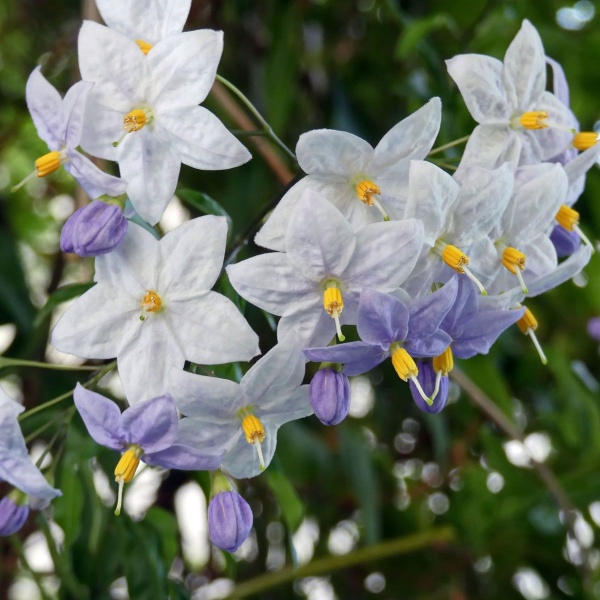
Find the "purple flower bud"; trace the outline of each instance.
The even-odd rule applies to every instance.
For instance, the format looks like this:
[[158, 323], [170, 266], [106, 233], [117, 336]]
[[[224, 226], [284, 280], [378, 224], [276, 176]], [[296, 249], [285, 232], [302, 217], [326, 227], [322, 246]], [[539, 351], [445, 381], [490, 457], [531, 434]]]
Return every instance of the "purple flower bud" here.
[[556, 225], [551, 232], [550, 239], [556, 250], [558, 257], [564, 257], [569, 256], [575, 252], [579, 247], [581, 243], [581, 240], [578, 234], [574, 231], [569, 231], [560, 225]]
[[208, 509], [208, 526], [209, 538], [214, 545], [228, 552], [235, 552], [248, 537], [253, 523], [253, 516], [251, 508], [241, 495], [234, 491], [217, 493], [211, 500]]
[[29, 514], [30, 510], [28, 505], [18, 504], [10, 495], [4, 497], [0, 502], [0, 536], [8, 536], [17, 532], [24, 524]]
[[112, 251], [123, 239], [127, 231], [128, 223], [124, 216], [123, 212], [119, 206], [96, 200], [90, 204], [77, 210], [67, 221], [63, 227], [61, 234], [60, 245], [62, 251], [75, 253], [81, 256], [98, 256]]
[[587, 330], [588, 334], [591, 338], [595, 340], [600, 341], [600, 317], [594, 317], [589, 320], [587, 324]]
[[[440, 381], [439, 389], [432, 405], [428, 405], [422, 398], [413, 382], [409, 380], [411, 394], [416, 405], [421, 411], [431, 413], [439, 413], [445, 406], [448, 398], [449, 384], [449, 380], [448, 376], [441, 376]], [[419, 372], [417, 378], [426, 395], [431, 397], [435, 389], [437, 375], [430, 362], [418, 361], [417, 366]]]
[[312, 380], [309, 387], [309, 396], [311, 405], [317, 418], [325, 425], [336, 425], [345, 419], [349, 411], [350, 403], [350, 386], [348, 377], [344, 374], [336, 371], [330, 368], [324, 368], [317, 371]]

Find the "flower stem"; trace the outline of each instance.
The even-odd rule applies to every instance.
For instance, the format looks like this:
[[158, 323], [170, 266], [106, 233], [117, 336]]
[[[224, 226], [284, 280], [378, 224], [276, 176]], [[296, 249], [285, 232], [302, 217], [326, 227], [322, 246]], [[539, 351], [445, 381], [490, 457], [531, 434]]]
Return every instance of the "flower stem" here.
[[433, 155], [444, 151], [449, 148], [465, 143], [469, 139], [470, 135], [468, 135], [463, 137], [443, 145], [435, 148], [429, 152], [428, 157]]
[[225, 86], [237, 96], [244, 104], [262, 126], [266, 135], [286, 154], [296, 163], [296, 156], [283, 142], [275, 133], [271, 127], [254, 106], [252, 103], [237, 87], [227, 80], [219, 75], [216, 75], [216, 80]]
[[97, 371], [99, 367], [90, 365], [70, 365], [47, 363], [22, 359], [17, 359], [5, 357], [0, 357], [0, 368], [17, 366], [40, 368], [50, 370], [90, 371]]
[[290, 567], [274, 572], [265, 574], [237, 585], [226, 600], [232, 600], [252, 596], [261, 597], [265, 591], [298, 578], [317, 576], [323, 574], [328, 574], [333, 571], [351, 567], [358, 564], [370, 562], [384, 558], [416, 551], [437, 544], [445, 544], [454, 540], [454, 530], [448, 526], [394, 539], [360, 549], [342, 556], [329, 556], [319, 559], [295, 569]]

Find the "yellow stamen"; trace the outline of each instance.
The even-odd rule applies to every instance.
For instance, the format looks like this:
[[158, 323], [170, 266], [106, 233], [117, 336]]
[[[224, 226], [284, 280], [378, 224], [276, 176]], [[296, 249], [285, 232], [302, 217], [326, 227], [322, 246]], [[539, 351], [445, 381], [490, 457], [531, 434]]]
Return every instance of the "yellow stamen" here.
[[454, 365], [453, 360], [453, 355], [450, 345], [441, 354], [433, 358], [433, 367], [436, 373], [440, 372], [444, 375], [448, 375], [449, 372], [452, 371]]
[[526, 129], [531, 130], [535, 130], [544, 129], [548, 127], [547, 121], [548, 117], [548, 113], [545, 111], [530, 111], [522, 114], [519, 119], [520, 124]]
[[38, 177], [44, 177], [51, 173], [55, 172], [61, 166], [61, 153], [57, 151], [52, 151], [42, 156], [35, 161], [35, 166]]
[[248, 443], [255, 446], [258, 454], [260, 467], [261, 471], [265, 469], [264, 459], [263, 458], [261, 445], [264, 441], [266, 434], [263, 426], [260, 420], [254, 414], [250, 414], [245, 416], [242, 422], [242, 428]]
[[417, 378], [418, 374], [418, 369], [413, 359], [408, 352], [397, 343], [393, 343], [390, 348], [392, 364], [396, 372], [401, 379], [406, 382], [410, 379], [417, 389], [422, 398], [429, 406], [433, 403], [423, 390]]
[[153, 48], [153, 45], [140, 39], [136, 39], [135, 42], [143, 53], [147, 55], [149, 51]]
[[467, 267], [470, 261], [469, 257], [456, 247], [452, 245], [444, 243], [438, 240], [435, 247], [445, 264], [449, 266], [460, 274], [464, 274], [476, 284], [482, 295], [487, 295], [487, 292], [481, 283], [477, 278]]
[[574, 231], [575, 226], [579, 224], [580, 217], [579, 213], [575, 210], [564, 204], [562, 204], [559, 209], [555, 217], [558, 223], [564, 228], [569, 231]]
[[598, 141], [598, 133], [594, 132], [578, 132], [574, 137], [572, 144], [574, 148], [580, 151], [584, 151], [594, 146]]
[[502, 257], [502, 264], [508, 271], [517, 276], [522, 290], [526, 294], [528, 293], [528, 289], [525, 284], [521, 271], [525, 270], [526, 256], [514, 247], [506, 247], [503, 252]]
[[142, 109], [134, 109], [125, 115], [123, 122], [124, 131], [120, 138], [113, 143], [114, 148], [118, 146], [128, 134], [139, 131], [152, 120], [152, 115], [149, 111]]
[[547, 359], [535, 334], [538, 327], [538, 323], [537, 320], [531, 311], [526, 306], [524, 314], [517, 322], [517, 325], [522, 333], [530, 337], [540, 357], [542, 364], [547, 364]]
[[155, 291], [151, 290], [147, 290], [147, 292], [144, 296], [141, 302], [141, 307], [145, 312], [149, 312], [156, 313], [161, 309], [162, 305], [162, 299]]
[[376, 195], [381, 195], [381, 190], [376, 184], [368, 180], [361, 180], [355, 187], [359, 199], [365, 204], [369, 206], [375, 206], [381, 213], [385, 221], [389, 221], [390, 217], [379, 202], [373, 197]]
[[339, 319], [344, 307], [343, 299], [341, 291], [338, 287], [333, 286], [325, 288], [323, 304], [324, 309], [335, 321], [338, 339], [343, 342], [346, 338], [342, 333]]
[[124, 453], [121, 457], [115, 468], [115, 480], [119, 485], [117, 506], [116, 506], [114, 514], [118, 516], [121, 511], [123, 495], [123, 490], [124, 484], [130, 482], [134, 475], [139, 465], [142, 449], [138, 446], [132, 444]]

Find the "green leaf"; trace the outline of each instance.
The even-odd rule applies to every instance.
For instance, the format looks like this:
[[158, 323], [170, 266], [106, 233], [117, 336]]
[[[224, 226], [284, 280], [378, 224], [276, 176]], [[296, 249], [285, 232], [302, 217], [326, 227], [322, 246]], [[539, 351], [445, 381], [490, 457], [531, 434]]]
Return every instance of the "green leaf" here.
[[183, 188], [176, 191], [178, 197], [179, 197], [186, 203], [203, 214], [222, 216], [226, 218], [228, 226], [227, 241], [229, 242], [233, 226], [233, 222], [230, 216], [224, 208], [215, 200], [206, 194], [205, 193]]
[[431, 32], [439, 29], [446, 28], [451, 31], [456, 31], [456, 26], [453, 20], [447, 15], [442, 13], [433, 15], [425, 18], [416, 20], [409, 25], [405, 27], [397, 42], [394, 54], [397, 59], [406, 59], [410, 54], [416, 50], [420, 41]]
[[46, 303], [40, 310], [35, 319], [34, 324], [35, 327], [39, 327], [51, 314], [58, 305], [77, 297], [83, 294], [93, 287], [96, 283], [91, 282], [89, 283], [73, 284], [61, 287], [56, 290], [51, 294]]
[[276, 465], [272, 464], [270, 469], [265, 474], [266, 480], [268, 485], [276, 497], [282, 512], [283, 518], [288, 528], [292, 533], [296, 531], [302, 522], [304, 515], [304, 506], [286, 475], [281, 471], [276, 469]]

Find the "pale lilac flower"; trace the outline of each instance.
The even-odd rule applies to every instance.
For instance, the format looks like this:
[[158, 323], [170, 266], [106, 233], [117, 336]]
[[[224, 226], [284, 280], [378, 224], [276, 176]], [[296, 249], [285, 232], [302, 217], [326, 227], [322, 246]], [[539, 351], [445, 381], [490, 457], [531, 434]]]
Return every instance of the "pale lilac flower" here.
[[408, 172], [411, 159], [424, 159], [433, 145], [439, 129], [441, 117], [441, 104], [439, 98], [433, 98], [423, 107], [397, 124], [384, 136], [374, 150], [366, 141], [349, 133], [325, 129], [310, 131], [301, 135], [296, 148], [298, 162], [307, 175], [286, 193], [255, 238], [257, 244], [273, 250], [282, 251], [286, 249], [286, 231], [296, 204], [308, 193], [321, 201], [333, 204], [356, 230], [370, 223], [381, 222], [385, 215], [395, 219], [402, 219], [408, 184]]
[[99, 200], [97, 200], [79, 209], [66, 221], [61, 231], [60, 246], [62, 252], [76, 253], [80, 256], [98, 256], [112, 251], [122, 241], [126, 234], [128, 226], [128, 222], [119, 206], [115, 204], [108, 204]]
[[315, 415], [323, 424], [331, 426], [339, 424], [345, 419], [349, 412], [351, 396], [349, 379], [345, 374], [329, 367], [325, 367], [318, 370], [313, 377], [309, 386], [309, 399]]
[[594, 317], [589, 320], [587, 324], [587, 332], [590, 337], [596, 341], [600, 341], [600, 317]]
[[248, 360], [259, 353], [257, 337], [233, 303], [223, 295], [210, 291], [221, 271], [226, 243], [227, 223], [225, 217], [203, 216], [187, 222], [167, 234], [159, 241], [139, 226], [131, 224], [123, 242], [112, 252], [96, 258], [95, 286], [75, 301], [63, 315], [52, 332], [51, 343], [61, 351], [87, 358], [117, 358], [120, 377], [129, 402], [134, 403], [168, 392], [167, 375], [171, 367], [182, 369], [186, 360], [201, 364], [218, 364]]
[[[27, 501], [27, 497], [17, 492], [13, 492], [0, 500], [0, 536], [8, 536], [14, 534], [22, 528], [29, 515], [30, 509]], [[23, 497], [19, 499], [18, 495]]]
[[247, 538], [251, 530], [253, 522], [253, 516], [251, 508], [241, 495], [234, 491], [225, 491], [217, 494], [211, 499], [208, 508], [208, 530], [210, 541], [216, 546], [228, 552], [235, 552]]
[[198, 169], [209, 170], [229, 169], [247, 162], [252, 157], [246, 149], [211, 112], [197, 105], [205, 99], [213, 84], [223, 45], [222, 32], [200, 30], [167, 37], [157, 43], [145, 56], [134, 42], [116, 31], [86, 20], [79, 34], [79, 66], [84, 80], [94, 82], [87, 107], [82, 147], [95, 156], [118, 162], [122, 176], [128, 181], [127, 193], [137, 213], [150, 224], [158, 222], [174, 193], [182, 163]]
[[27, 82], [26, 91], [26, 99], [28, 108], [39, 136], [48, 146], [51, 151], [35, 161], [36, 170], [27, 178], [12, 190], [17, 189], [33, 176], [44, 177], [55, 171], [62, 165], [75, 178], [93, 200], [104, 194], [112, 196], [124, 194], [128, 182], [103, 172], [86, 157], [77, 150], [81, 140], [84, 123], [84, 113], [88, 96], [94, 84], [87, 82], [79, 82], [72, 86], [63, 99], [41, 73], [39, 66], [31, 74]]
[[409, 383], [411, 395], [416, 405], [421, 411], [433, 414], [437, 414], [443, 410], [447, 403], [449, 391], [449, 379], [446, 375], [440, 379], [437, 375], [431, 362], [423, 361], [416, 361], [418, 371], [417, 380], [425, 395], [429, 397], [429, 401], [425, 401], [420, 392], [416, 384], [410, 379]]

